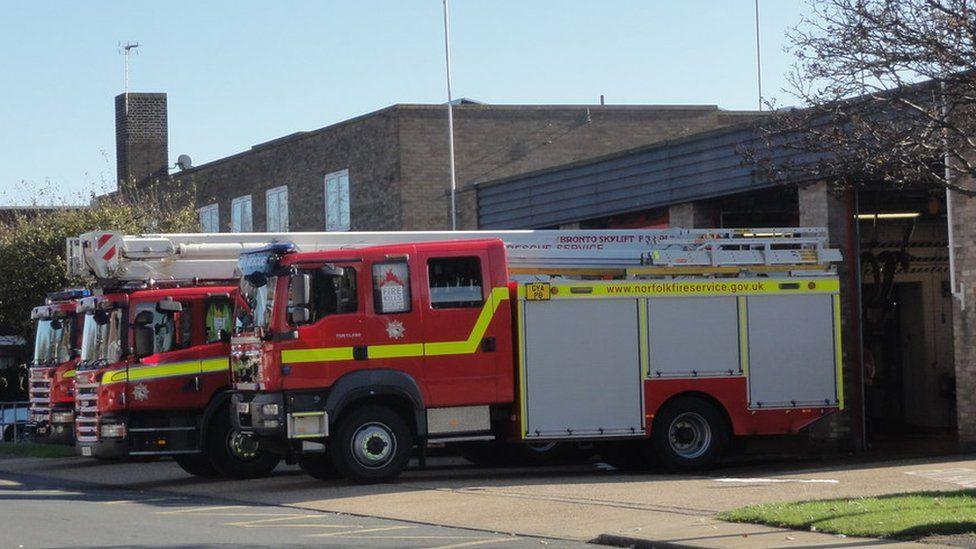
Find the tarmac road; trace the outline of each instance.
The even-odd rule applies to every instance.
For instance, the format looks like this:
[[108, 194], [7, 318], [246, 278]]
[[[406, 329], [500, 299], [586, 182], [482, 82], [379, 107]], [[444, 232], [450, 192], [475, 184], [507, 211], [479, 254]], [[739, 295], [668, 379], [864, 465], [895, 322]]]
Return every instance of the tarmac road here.
[[[154, 546], [224, 543], [359, 546], [395, 547], [542, 546], [569, 547], [592, 540], [639, 539], [678, 546], [713, 547], [803, 547], [894, 546], [898, 544], [719, 522], [714, 514], [738, 506], [762, 502], [847, 497], [921, 490], [953, 490], [976, 487], [976, 462], [971, 455], [871, 463], [805, 464], [767, 464], [727, 467], [705, 475], [622, 474], [593, 464], [545, 468], [489, 469], [472, 466], [457, 458], [432, 458], [428, 470], [408, 470], [397, 484], [358, 486], [340, 480], [325, 482], [307, 477], [294, 467], [282, 466], [269, 478], [246, 481], [201, 479], [188, 476], [171, 461], [144, 463], [112, 463], [81, 458], [0, 460], [0, 480], [21, 483], [0, 488], [0, 548], [8, 545], [8, 532], [13, 532], [25, 547], [87, 544], [105, 546], [132, 544]], [[272, 520], [250, 524], [247, 513]]]
[[128, 490], [76, 481], [6, 473], [0, 475], [0, 548], [109, 547], [358, 547], [381, 548], [426, 547], [442, 549], [476, 547], [536, 548], [541, 546], [562, 548], [583, 547], [582, 543], [519, 537], [503, 534], [301, 509], [274, 505], [250, 504], [219, 498], [149, 490]]

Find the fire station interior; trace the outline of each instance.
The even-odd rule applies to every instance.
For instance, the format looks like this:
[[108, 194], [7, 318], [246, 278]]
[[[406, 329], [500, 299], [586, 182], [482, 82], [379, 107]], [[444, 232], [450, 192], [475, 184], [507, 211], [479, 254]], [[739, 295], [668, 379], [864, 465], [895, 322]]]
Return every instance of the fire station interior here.
[[[955, 381], [953, 350], [952, 299], [949, 293], [948, 251], [944, 193], [936, 189], [864, 185], [858, 192], [858, 225], [861, 265], [865, 431], [868, 446], [872, 448], [906, 448], [916, 443], [918, 448], [934, 450], [954, 444], [956, 416], [954, 391]], [[699, 205], [710, 226], [724, 227], [797, 226], [799, 221], [797, 189], [784, 186], [717, 199]]]
[[878, 447], [892, 441], [953, 442], [956, 424], [952, 310], [954, 303], [950, 294], [947, 233], [944, 192], [918, 187], [892, 190], [869, 186], [858, 192], [861, 273], [865, 414], [868, 443]]

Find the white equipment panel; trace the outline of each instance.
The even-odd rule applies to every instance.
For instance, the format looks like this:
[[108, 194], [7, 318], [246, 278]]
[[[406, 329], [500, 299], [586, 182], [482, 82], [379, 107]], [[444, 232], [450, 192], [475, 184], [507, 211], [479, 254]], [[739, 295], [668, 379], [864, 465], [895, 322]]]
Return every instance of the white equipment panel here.
[[693, 296], [689, 297], [668, 297], [652, 298], [648, 300], [648, 320], [650, 360], [649, 374], [651, 378], [732, 376], [741, 374], [737, 298], [733, 296]]
[[631, 435], [643, 432], [643, 385], [640, 359], [639, 301], [635, 299], [525, 301], [521, 336], [524, 342], [524, 375], [526, 438], [565, 438]]
[[751, 296], [747, 297], [748, 317], [749, 408], [790, 408], [808, 406], [836, 406], [839, 402], [836, 358], [835, 319], [832, 295], [801, 295], [775, 296]]

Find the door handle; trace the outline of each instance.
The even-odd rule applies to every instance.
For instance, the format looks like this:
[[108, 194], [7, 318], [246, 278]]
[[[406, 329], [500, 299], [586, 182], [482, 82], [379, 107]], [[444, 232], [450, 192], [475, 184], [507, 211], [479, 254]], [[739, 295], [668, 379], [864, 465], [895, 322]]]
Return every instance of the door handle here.
[[495, 352], [496, 348], [496, 339], [493, 337], [487, 337], [482, 340], [481, 347], [483, 352]]
[[183, 389], [186, 392], [199, 392], [201, 389], [200, 376], [195, 376], [184, 384]]

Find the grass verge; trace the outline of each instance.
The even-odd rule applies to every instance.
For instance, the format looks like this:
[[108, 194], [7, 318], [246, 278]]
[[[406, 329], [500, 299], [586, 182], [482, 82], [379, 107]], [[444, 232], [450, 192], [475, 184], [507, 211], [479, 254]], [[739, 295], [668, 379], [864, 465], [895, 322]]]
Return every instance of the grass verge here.
[[928, 536], [970, 534], [976, 531], [976, 490], [964, 490], [953, 492], [922, 492], [872, 497], [754, 505], [737, 509], [720, 514], [719, 518], [726, 521], [752, 523], [803, 530], [862, 537], [879, 537], [899, 539], [916, 539]]
[[37, 457], [44, 458], [69, 457], [76, 455], [72, 446], [49, 444], [43, 444], [24, 442], [19, 443], [0, 443], [0, 457]]

